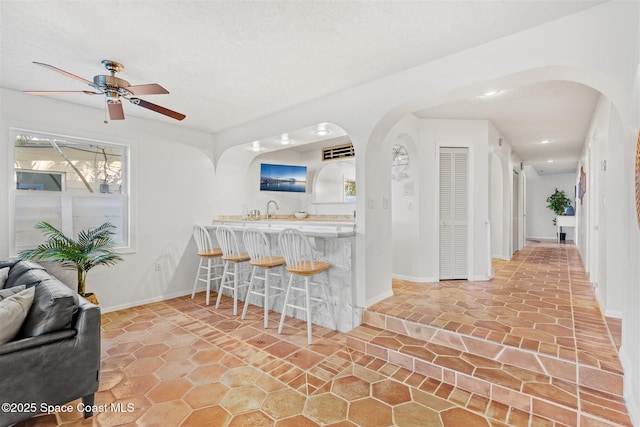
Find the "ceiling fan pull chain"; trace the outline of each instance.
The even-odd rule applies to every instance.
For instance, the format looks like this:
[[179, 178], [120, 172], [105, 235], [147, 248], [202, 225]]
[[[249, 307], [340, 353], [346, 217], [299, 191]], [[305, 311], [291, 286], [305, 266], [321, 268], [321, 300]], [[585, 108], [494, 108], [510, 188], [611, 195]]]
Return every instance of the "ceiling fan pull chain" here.
[[109, 123], [107, 119], [107, 102], [108, 102], [106, 97], [105, 96], [104, 109], [104, 124], [108, 124]]

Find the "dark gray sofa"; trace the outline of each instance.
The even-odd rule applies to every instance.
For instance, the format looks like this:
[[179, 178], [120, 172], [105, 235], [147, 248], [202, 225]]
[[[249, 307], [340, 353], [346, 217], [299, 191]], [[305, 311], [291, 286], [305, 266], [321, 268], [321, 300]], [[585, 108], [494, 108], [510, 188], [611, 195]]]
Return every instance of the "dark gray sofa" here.
[[14, 339], [0, 346], [0, 404], [4, 404], [0, 412], [0, 426], [7, 426], [48, 410], [53, 405], [65, 405], [81, 397], [83, 405], [73, 404], [74, 408], [80, 406], [86, 418], [92, 415], [91, 407], [94, 403], [94, 394], [99, 387], [101, 313], [99, 307], [78, 296], [76, 292], [52, 276], [38, 263], [14, 259], [0, 262], [0, 268], [10, 267], [4, 289], [24, 285], [27, 289], [35, 285], [34, 300], [18, 334]]

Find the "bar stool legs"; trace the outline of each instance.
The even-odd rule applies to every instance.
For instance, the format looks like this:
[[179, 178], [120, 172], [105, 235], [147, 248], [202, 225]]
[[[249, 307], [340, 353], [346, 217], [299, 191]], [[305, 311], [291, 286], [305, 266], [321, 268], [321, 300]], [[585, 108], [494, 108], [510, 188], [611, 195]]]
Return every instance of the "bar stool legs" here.
[[[264, 328], [268, 328], [268, 315], [270, 299], [278, 295], [284, 291], [283, 283], [284, 279], [283, 268], [285, 261], [284, 257], [272, 256], [269, 240], [266, 235], [262, 231], [255, 228], [247, 228], [243, 234], [243, 241], [251, 259], [249, 262], [253, 267], [241, 318], [244, 319], [246, 315], [250, 296], [255, 295], [263, 298], [264, 320]], [[280, 276], [281, 287], [271, 285], [270, 278], [271, 275]], [[254, 290], [254, 284], [256, 280], [262, 280], [264, 283], [264, 291]], [[272, 288], [281, 292], [274, 294], [269, 294]], [[274, 273], [273, 270], [277, 267], [281, 273]], [[258, 274], [259, 270], [265, 274], [261, 278]]]
[[220, 260], [222, 256], [222, 250], [213, 246], [208, 230], [200, 224], [196, 224], [193, 228], [193, 235], [197, 248], [197, 254], [200, 258], [191, 296], [192, 300], [195, 296], [196, 289], [199, 281], [206, 282], [206, 305], [209, 305], [211, 284], [212, 281], [222, 279], [222, 274], [217, 273], [224, 268]]
[[[249, 303], [249, 298], [252, 294], [263, 298], [263, 306], [264, 328], [268, 328], [268, 320], [269, 304], [270, 300], [281, 294], [286, 289], [282, 286], [273, 286], [270, 280], [270, 275], [276, 275], [280, 277], [280, 281], [283, 286], [284, 278], [282, 266], [280, 264], [279, 273], [273, 273], [271, 268], [262, 268], [254, 264], [252, 271], [250, 282], [241, 317], [243, 321], [246, 315]], [[264, 287], [263, 292], [254, 289], [254, 284], [255, 280], [264, 280]], [[259, 269], [263, 270], [264, 274], [264, 277], [258, 277]], [[280, 292], [271, 295], [272, 288]]]
[[[231, 291], [233, 298], [233, 315], [237, 315], [238, 295], [239, 288], [246, 286], [246, 284], [240, 285], [239, 277], [241, 273], [240, 266], [241, 261], [233, 261], [225, 260], [225, 264], [222, 281], [220, 285], [215, 307], [217, 310], [219, 307], [223, 291], [223, 289], [228, 289]], [[233, 276], [233, 280], [232, 284], [226, 283], [231, 281], [231, 276]], [[230, 264], [233, 268], [233, 272], [230, 271]], [[248, 260], [248, 258], [244, 261]]]
[[[294, 274], [291, 274], [288, 284], [278, 329], [278, 333], [281, 334], [284, 324], [287, 308], [298, 309], [296, 310], [304, 311], [307, 325], [307, 340], [308, 344], [312, 344], [312, 308], [318, 305], [322, 304], [326, 305], [331, 320], [335, 325], [335, 321], [328, 298], [328, 294], [323, 283], [312, 282], [310, 275], [304, 275], [304, 286], [294, 284]], [[312, 285], [318, 285], [321, 289], [322, 297], [312, 296], [311, 291]], [[292, 299], [292, 291], [297, 292], [299, 303], [294, 296]]]
[[[221, 281], [215, 308], [218, 310], [223, 290], [228, 289], [231, 291], [233, 299], [233, 314], [237, 316], [238, 294], [239, 288], [249, 285], [244, 283], [240, 284], [240, 265], [250, 260], [249, 254], [239, 251], [237, 242], [234, 231], [226, 226], [219, 226], [216, 231], [217, 239], [222, 251], [222, 258], [225, 262], [222, 280]], [[230, 281], [230, 275], [233, 275], [233, 285], [228, 284]], [[229, 271], [231, 266], [233, 266], [233, 272]]]
[[[311, 310], [313, 305], [325, 304], [329, 315], [335, 324], [334, 318], [325, 285], [321, 282], [312, 282], [310, 278], [324, 272], [328, 277], [327, 270], [331, 267], [327, 262], [316, 261], [308, 240], [298, 229], [284, 229], [279, 236], [279, 242], [286, 261], [286, 268], [291, 274], [287, 288], [283, 309], [277, 333], [282, 333], [287, 308], [299, 309], [306, 312], [307, 330], [307, 338], [308, 344], [312, 344], [312, 333]], [[292, 290], [304, 298], [304, 306], [299, 303], [291, 302], [291, 296]], [[322, 297], [311, 295], [312, 285], [320, 285]], [[304, 279], [304, 287], [296, 286], [294, 282], [294, 276]]]

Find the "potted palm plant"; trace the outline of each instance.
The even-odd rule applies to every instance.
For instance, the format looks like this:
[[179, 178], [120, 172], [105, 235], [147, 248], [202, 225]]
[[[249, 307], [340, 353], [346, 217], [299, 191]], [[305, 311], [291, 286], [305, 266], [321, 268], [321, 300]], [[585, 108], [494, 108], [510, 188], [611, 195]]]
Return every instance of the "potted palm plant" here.
[[113, 238], [115, 226], [107, 222], [96, 228], [80, 231], [76, 239], [65, 236], [63, 232], [46, 222], [39, 222], [35, 227], [43, 232], [48, 239], [36, 248], [22, 251], [18, 254], [21, 259], [44, 260], [59, 264], [64, 268], [77, 271], [77, 293], [97, 304], [97, 300], [93, 293], [86, 293], [86, 279], [88, 271], [99, 265], [112, 265], [123, 260], [121, 256], [110, 249], [114, 246]]
[[[564, 191], [556, 189], [546, 200], [548, 204], [547, 207], [554, 212], [556, 216], [553, 221], [554, 226], [556, 226], [556, 217], [564, 214], [567, 207], [571, 205], [571, 201], [566, 195]], [[560, 240], [565, 240], [566, 236], [566, 233], [562, 233], [562, 230], [560, 230]]]

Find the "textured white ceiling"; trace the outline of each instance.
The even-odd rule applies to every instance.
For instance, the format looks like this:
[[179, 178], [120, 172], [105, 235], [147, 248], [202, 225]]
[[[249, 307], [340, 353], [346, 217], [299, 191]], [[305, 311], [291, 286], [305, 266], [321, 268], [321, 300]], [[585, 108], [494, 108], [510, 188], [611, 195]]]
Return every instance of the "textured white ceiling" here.
[[[180, 125], [209, 132], [216, 132], [369, 81], [541, 24], [595, 5], [602, 1], [561, 0], [549, 1], [246, 1], [97, 1], [2, 1], [0, 5], [0, 86], [18, 90], [82, 90], [88, 87], [30, 62], [35, 61], [47, 63], [90, 80], [95, 74], [106, 74], [99, 61], [110, 58], [126, 66], [119, 76], [132, 84], [159, 83], [170, 91], [170, 95], [157, 95], [145, 99], [188, 115]], [[490, 112], [498, 127], [516, 145], [526, 144], [517, 129], [535, 125], [522, 117], [505, 117], [506, 109], [496, 108]], [[64, 95], [56, 98], [102, 109], [104, 100], [84, 95]], [[173, 120], [127, 103], [124, 114], [158, 120]], [[556, 103], [564, 89], [536, 98], [537, 105], [543, 110]], [[586, 94], [574, 87], [566, 93], [593, 101], [593, 93]], [[575, 131], [584, 133], [584, 117], [577, 117], [581, 127]], [[467, 110], [458, 102], [456, 114]], [[482, 116], [482, 110], [474, 109], [474, 115]], [[578, 140], [580, 135], [575, 134], [567, 139]], [[444, 106], [438, 114], [452, 109]]]
[[[493, 123], [525, 162], [531, 165], [541, 174], [567, 173], [576, 171], [579, 157], [599, 95], [599, 92], [578, 83], [562, 81], [548, 81], [521, 87], [505, 88], [494, 97], [479, 97], [457, 101], [415, 112], [416, 116], [423, 118], [468, 119], [488, 119]], [[540, 143], [544, 140], [550, 140], [545, 144]]]

